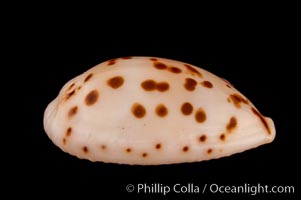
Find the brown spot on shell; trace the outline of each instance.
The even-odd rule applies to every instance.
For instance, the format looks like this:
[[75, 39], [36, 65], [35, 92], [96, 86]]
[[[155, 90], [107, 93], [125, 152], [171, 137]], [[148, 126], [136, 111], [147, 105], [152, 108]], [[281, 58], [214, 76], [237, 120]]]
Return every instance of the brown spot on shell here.
[[139, 118], [143, 118], [145, 116], [146, 112], [145, 108], [140, 104], [139, 103], [135, 103], [134, 105], [133, 103], [132, 109], [132, 113], [133, 113], [135, 117]]
[[182, 70], [176, 67], [170, 67], [169, 70], [170, 72], [175, 73], [177, 74], [182, 72]]
[[154, 67], [160, 70], [162, 70], [167, 69], [167, 65], [163, 63], [159, 62], [154, 62]]
[[67, 141], [66, 138], [62, 138], [64, 139], [62, 140], [64, 145], [65, 145]]
[[240, 95], [235, 93], [233, 94], [232, 94], [229, 96], [233, 103], [235, 107], [240, 108], [241, 108], [241, 104], [240, 106], [241, 103], [247, 104], [249, 103], [247, 99], [244, 98]]
[[202, 84], [203, 86], [209, 88], [213, 88], [213, 84], [211, 82], [207, 81], [203, 81]]
[[72, 97], [75, 93], [75, 89], [74, 88], [71, 92], [67, 93], [66, 98], [67, 101], [70, 97], [71, 99], [71, 95]]
[[110, 78], [107, 82], [107, 84], [114, 89], [116, 89], [120, 87], [124, 84], [124, 80], [123, 77], [119, 76], [114, 76], [116, 77]]
[[143, 82], [142, 81], [141, 86], [142, 88], [147, 91], [152, 91], [156, 89], [156, 82], [153, 80], [147, 80]]
[[70, 126], [66, 131], [66, 135], [65, 133], [66, 137], [69, 137], [72, 133], [72, 128]]
[[226, 139], [226, 135], [223, 133], [222, 133], [219, 138], [221, 139], [219, 140], [225, 141]]
[[146, 153], [142, 153], [142, 157], [145, 158], [149, 155]]
[[107, 148], [107, 146], [106, 145], [102, 145], [99, 147], [103, 150], [106, 150]]
[[201, 142], [205, 142], [207, 140], [207, 136], [205, 135], [201, 135], [199, 138], [200, 143]]
[[184, 64], [184, 65], [187, 69], [192, 75], [196, 75], [201, 78], [203, 77], [201, 73], [196, 69], [190, 65], [188, 64]]
[[269, 135], [270, 133], [271, 135], [271, 131], [266, 120], [265, 119], [261, 114], [262, 113], [259, 113], [256, 109], [252, 107], [251, 109], [254, 114], [258, 117], [266, 129]]
[[196, 84], [197, 86], [197, 81], [193, 80], [195, 79], [190, 78], [186, 78], [185, 81], [184, 86], [188, 91], [192, 91], [195, 90]]
[[132, 59], [132, 56], [123, 56], [125, 57], [121, 57], [121, 59]]
[[146, 91], [154, 91], [156, 89], [161, 92], [167, 91], [169, 88], [169, 84], [166, 82], [161, 82], [157, 83], [153, 80], [149, 79], [150, 80], [146, 80], [141, 83], [141, 87]]
[[207, 151], [208, 154], [211, 154], [213, 151], [213, 149], [209, 148]]
[[155, 112], [156, 112], [158, 116], [163, 117], [165, 117], [168, 113], [168, 109], [164, 106], [166, 105], [160, 104], [156, 107]]
[[71, 108], [68, 113], [68, 117], [70, 118], [74, 116], [78, 111], [78, 107], [76, 106], [75, 106]]
[[88, 81], [92, 78], [93, 74], [94, 73], [90, 73], [84, 80], [84, 82], [87, 82]]
[[227, 129], [229, 133], [235, 129], [237, 125], [237, 119], [233, 116], [232, 116], [229, 121], [226, 127], [226, 129]]
[[155, 148], [159, 150], [159, 148], [160, 150], [162, 146], [159, 142], [158, 144], [156, 144]]
[[184, 115], [190, 115], [193, 111], [193, 106], [188, 102], [186, 102], [184, 103], [183, 104], [181, 107], [181, 110]]
[[166, 70], [171, 72], [172, 73], [178, 74], [182, 72], [182, 70], [180, 68], [172, 66], [168, 66], [165, 64], [161, 62], [159, 62], [157, 58], [150, 58], [151, 61], [153, 61], [153, 64], [156, 69], [162, 70]]
[[132, 149], [130, 148], [126, 148], [125, 152], [126, 151], [128, 153], [132, 152]]
[[227, 84], [225, 85], [229, 88], [232, 88], [233, 87], [231, 83], [227, 80], [223, 78], [220, 78]]
[[68, 88], [67, 90], [71, 90], [75, 85], [75, 83], [72, 83]]
[[108, 65], [111, 66], [109, 65], [114, 65], [116, 63], [117, 59], [118, 58], [113, 58], [115, 59], [112, 59], [108, 61], [107, 62]]
[[158, 91], [163, 92], [168, 90], [169, 88], [169, 84], [166, 82], [159, 82], [161, 83], [157, 83], [156, 87]]
[[98, 91], [97, 90], [94, 90], [90, 91], [87, 95], [85, 99], [85, 102], [87, 106], [90, 106], [96, 103], [98, 99], [99, 95]]
[[88, 153], [89, 151], [88, 147], [86, 146], [85, 145], [82, 149], [84, 153]]
[[189, 147], [188, 146], [184, 146], [182, 149], [183, 152], [188, 152], [189, 151]]
[[203, 123], [206, 119], [206, 115], [205, 111], [201, 108], [200, 108], [196, 111], [195, 116], [195, 118], [198, 123]]

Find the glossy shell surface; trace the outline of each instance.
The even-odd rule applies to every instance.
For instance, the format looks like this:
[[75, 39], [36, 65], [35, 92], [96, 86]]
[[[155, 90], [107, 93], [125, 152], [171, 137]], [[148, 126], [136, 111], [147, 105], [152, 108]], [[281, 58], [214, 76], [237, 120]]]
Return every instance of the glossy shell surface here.
[[227, 156], [253, 148], [263, 144], [272, 142], [275, 136], [275, 129], [272, 119], [263, 116], [249, 100], [228, 82], [205, 70], [189, 64], [169, 59], [150, 57], [124, 57], [107, 61], [99, 64], [66, 83], [57, 97], [48, 106], [44, 115], [44, 128], [51, 141], [64, 151], [83, 159], [113, 163], [148, 165], [166, 164], [201, 161]]

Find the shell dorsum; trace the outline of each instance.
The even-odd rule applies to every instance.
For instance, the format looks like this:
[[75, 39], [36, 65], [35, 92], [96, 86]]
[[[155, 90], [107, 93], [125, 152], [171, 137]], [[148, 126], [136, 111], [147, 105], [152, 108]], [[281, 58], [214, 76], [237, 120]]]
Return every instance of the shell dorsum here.
[[227, 156], [253, 148], [266, 143], [272, 142], [275, 136], [275, 128], [273, 122], [270, 118], [264, 117], [248, 99], [227, 82], [207, 71], [189, 64], [168, 59], [149, 57], [124, 57], [103, 62], [71, 80], [62, 88], [58, 96], [47, 107], [44, 116], [44, 127], [47, 134], [54, 143], [64, 151], [81, 158], [96, 161], [115, 163], [147, 165], [166, 164], [207, 160]]

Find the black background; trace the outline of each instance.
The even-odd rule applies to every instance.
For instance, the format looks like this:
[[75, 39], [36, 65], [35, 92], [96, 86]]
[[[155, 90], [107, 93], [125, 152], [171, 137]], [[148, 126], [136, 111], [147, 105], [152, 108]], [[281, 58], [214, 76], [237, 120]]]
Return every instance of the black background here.
[[[125, 189], [126, 185], [142, 183], [150, 184], [159, 183], [171, 186], [177, 183], [184, 185], [190, 183], [201, 186], [214, 183], [221, 185], [242, 185], [246, 183], [253, 185], [295, 185], [295, 193], [298, 193], [297, 176], [300, 165], [296, 163], [299, 159], [296, 136], [300, 134], [294, 126], [292, 113], [297, 109], [295, 105], [297, 101], [293, 87], [297, 85], [294, 70], [297, 64], [292, 61], [293, 54], [289, 52], [291, 41], [278, 32], [278, 26], [272, 23], [253, 24], [248, 21], [238, 22], [232, 25], [226, 22], [222, 26], [214, 24], [206, 27], [202, 24], [190, 26], [164, 21], [160, 27], [151, 21], [142, 23], [121, 20], [108, 24], [102, 21], [89, 27], [83, 23], [64, 21], [59, 24], [54, 23], [50, 20], [26, 26], [24, 34], [17, 38], [18, 54], [15, 54], [15, 60], [22, 60], [18, 70], [20, 91], [26, 103], [18, 106], [26, 109], [17, 116], [23, 123], [13, 126], [17, 152], [11, 151], [10, 162], [11, 178], [8, 184], [27, 196], [75, 197], [79, 195], [100, 199], [109, 194], [111, 198], [120, 195], [126, 199], [143, 199], [147, 194], [128, 193]], [[203, 68], [230, 81], [234, 86], [250, 99], [263, 114], [272, 118], [276, 127], [276, 138], [274, 142], [230, 157], [201, 162], [182, 164], [154, 166], [137, 166], [97, 163], [81, 160], [63, 152], [50, 141], [43, 129], [43, 114], [47, 104], [55, 98], [61, 88], [68, 80], [101, 62], [121, 56], [149, 56], [169, 58], [189, 63]], [[208, 190], [207, 194], [174, 194], [168, 195], [186, 199], [195, 198], [199, 199], [233, 197], [240, 199], [253, 196], [232, 194], [211, 194]], [[276, 194], [266, 195], [258, 194], [255, 199], [279, 197], [286, 200], [297, 194]], [[156, 194], [155, 198], [163, 198], [162, 194]]]

